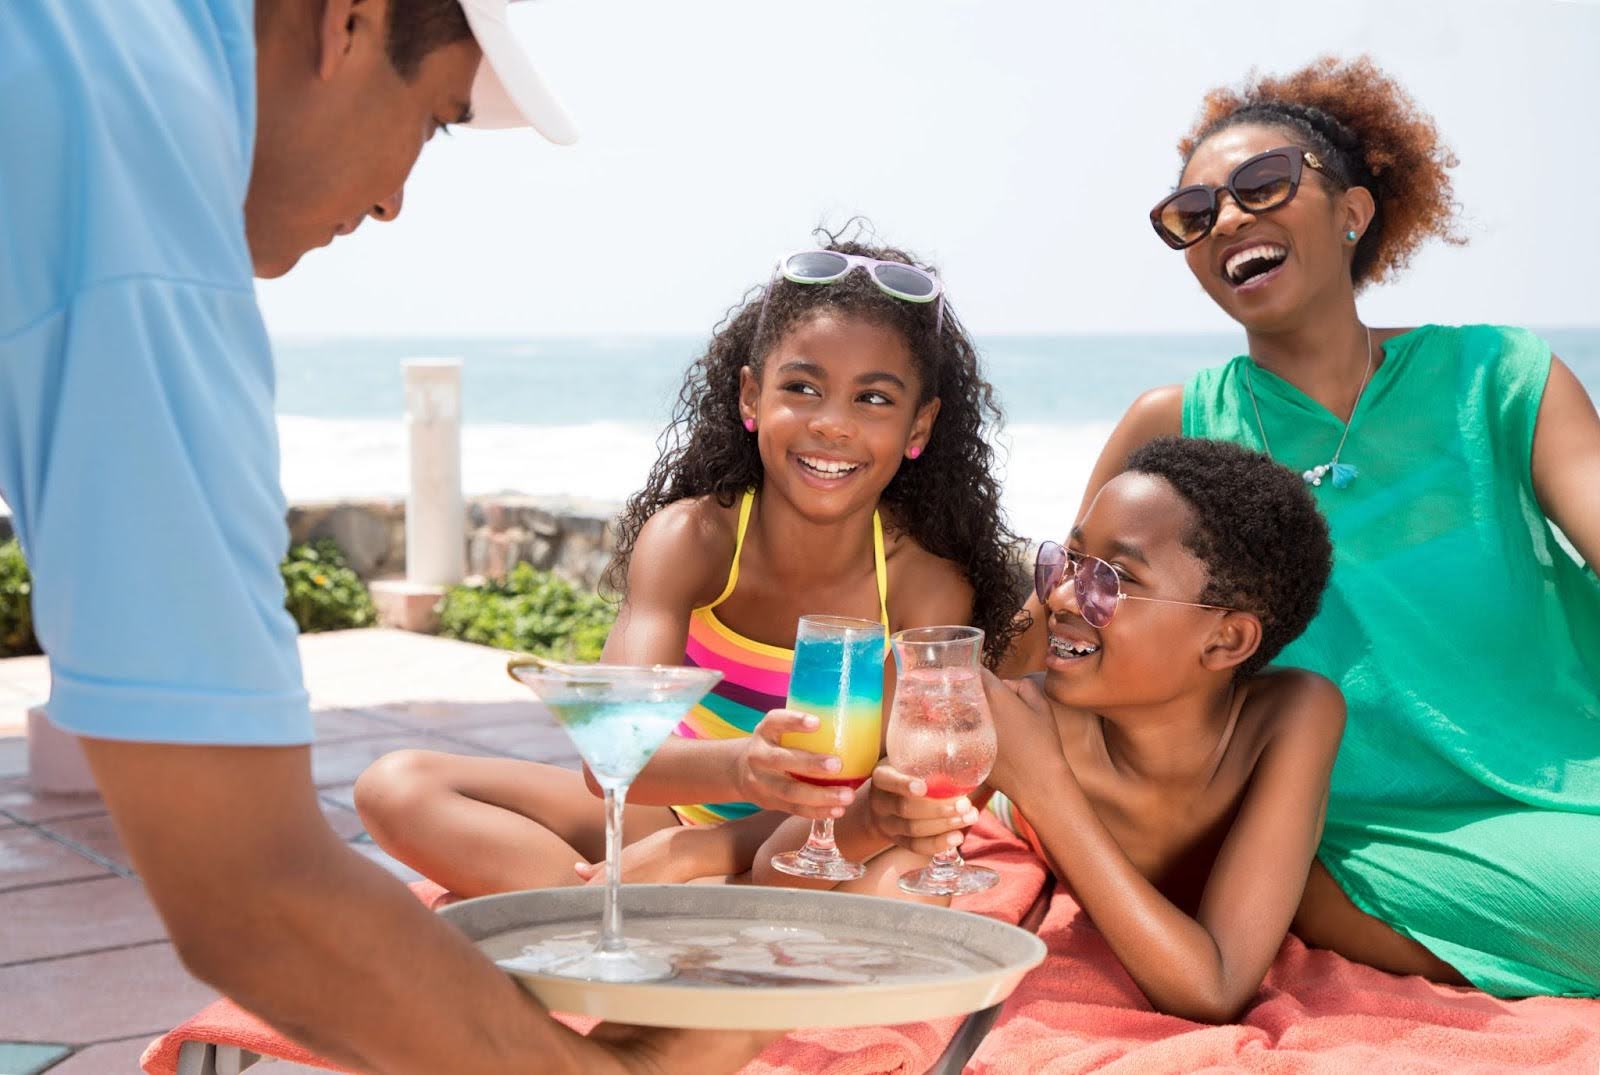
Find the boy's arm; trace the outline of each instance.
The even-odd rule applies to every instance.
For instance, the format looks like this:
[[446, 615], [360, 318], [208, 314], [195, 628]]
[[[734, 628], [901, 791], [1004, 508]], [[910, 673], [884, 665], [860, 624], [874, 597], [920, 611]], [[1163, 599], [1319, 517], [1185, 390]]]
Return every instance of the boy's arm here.
[[[1238, 814], [1214, 864], [1196, 917], [1190, 917], [1167, 899], [1133, 865], [1095, 813], [1063, 756], [1039, 754], [1000, 785], [1026, 815], [1056, 868], [1156, 1009], [1206, 1023], [1230, 1021], [1255, 993], [1285, 937], [1303, 891], [1321, 831], [1332, 764], [1343, 728], [1344, 702], [1336, 686], [1306, 672], [1285, 688], [1275, 731], [1260, 755]], [[1013, 688], [991, 681], [990, 704], [1013, 718], [1043, 701], [1031, 687]]]

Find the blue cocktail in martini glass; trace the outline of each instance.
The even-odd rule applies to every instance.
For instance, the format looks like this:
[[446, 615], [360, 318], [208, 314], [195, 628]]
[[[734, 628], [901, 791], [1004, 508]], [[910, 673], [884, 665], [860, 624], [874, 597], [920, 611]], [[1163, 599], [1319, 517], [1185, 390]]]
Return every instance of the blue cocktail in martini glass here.
[[605, 794], [606, 883], [600, 941], [592, 951], [543, 966], [542, 971], [567, 977], [617, 982], [648, 981], [670, 977], [674, 972], [670, 962], [631, 951], [622, 934], [619, 893], [622, 817], [627, 788], [688, 711], [722, 676], [717, 670], [674, 666], [575, 665], [519, 656], [508, 661], [508, 673], [537, 694], [569, 736]]

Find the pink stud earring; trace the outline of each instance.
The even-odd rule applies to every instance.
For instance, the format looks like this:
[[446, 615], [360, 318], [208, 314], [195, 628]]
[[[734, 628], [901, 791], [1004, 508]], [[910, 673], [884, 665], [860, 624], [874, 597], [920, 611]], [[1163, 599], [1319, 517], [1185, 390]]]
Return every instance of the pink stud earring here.
[[922, 449], [921, 446], [912, 446], [907, 452], [907, 456], [910, 460], [914, 461], [918, 459], [922, 453]]
[[756, 421], [752, 418], [744, 418], [743, 425], [747, 432], [754, 433], [756, 429]]

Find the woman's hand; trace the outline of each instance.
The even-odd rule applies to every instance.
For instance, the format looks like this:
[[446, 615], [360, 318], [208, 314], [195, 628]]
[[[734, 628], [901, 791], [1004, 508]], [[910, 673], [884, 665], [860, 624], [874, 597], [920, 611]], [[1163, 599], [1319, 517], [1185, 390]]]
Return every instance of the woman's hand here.
[[978, 812], [966, 796], [939, 800], [928, 798], [925, 780], [907, 775], [882, 761], [872, 775], [868, 801], [870, 822], [878, 834], [898, 845], [921, 855], [930, 856], [959, 845], [964, 837], [964, 830], [977, 822]]
[[784, 734], [816, 731], [820, 723], [816, 716], [786, 709], [776, 709], [769, 712], [753, 731], [737, 764], [736, 782], [741, 798], [760, 807], [816, 820], [841, 817], [855, 795], [854, 790], [846, 787], [823, 787], [795, 779], [795, 773], [822, 779], [837, 779], [842, 763], [838, 757], [782, 747], [781, 740]]
[[987, 783], [1020, 803], [1026, 782], [1048, 774], [1050, 779], [1058, 779], [1066, 766], [1051, 704], [1034, 679], [1004, 680], [985, 670], [983, 674], [986, 694], [993, 719], [997, 738], [997, 757]]

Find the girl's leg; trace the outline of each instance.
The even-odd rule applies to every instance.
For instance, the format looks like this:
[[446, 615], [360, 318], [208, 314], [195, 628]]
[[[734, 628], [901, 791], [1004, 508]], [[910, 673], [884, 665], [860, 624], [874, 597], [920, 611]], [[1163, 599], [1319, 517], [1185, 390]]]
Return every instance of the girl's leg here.
[[[656, 831], [632, 844], [622, 858], [625, 880], [636, 883], [748, 883], [751, 866], [763, 841], [788, 815], [773, 811], [765, 811], [741, 819], [706, 825], [683, 824]], [[584, 878], [599, 878], [599, 870], [590, 867], [583, 871]]]
[[[355, 785], [355, 802], [370, 835], [386, 852], [463, 897], [534, 887], [555, 887], [580, 883], [573, 868], [578, 861], [598, 861], [604, 857], [604, 813], [602, 800], [590, 792], [581, 773], [553, 766], [511, 759], [470, 757], [407, 749], [384, 756], [365, 771]], [[666, 806], [626, 806], [623, 837], [625, 844], [678, 822]]]
[[1394, 974], [1423, 976], [1435, 981], [1459, 985], [1470, 984], [1460, 973], [1417, 941], [1395, 931], [1392, 927], [1358, 908], [1318, 860], [1314, 860], [1301, 903], [1290, 930], [1310, 946], [1328, 949], [1348, 958]]
[[741, 819], [725, 822], [716, 827], [726, 842], [728, 859], [717, 863], [714, 873], [720, 874], [731, 883], [749, 883], [751, 871], [766, 842], [786, 819], [787, 815], [774, 810], [760, 812]]
[[772, 868], [770, 862], [773, 855], [802, 846], [811, 823], [800, 817], [790, 817], [775, 829], [757, 851], [751, 869], [750, 883], [781, 887], [804, 888], [881, 896], [908, 901], [948, 906], [949, 897], [928, 897], [905, 893], [897, 887], [900, 874], [926, 866], [929, 858], [898, 847], [892, 846], [865, 859], [866, 875], [854, 881], [836, 882], [786, 875]]
[[864, 861], [867, 872], [861, 879], [839, 883], [835, 891], [846, 893], [865, 894], [938, 906], [949, 906], [951, 898], [947, 896], [925, 896], [905, 892], [897, 886], [900, 875], [920, 869], [928, 865], [929, 857], [898, 847], [892, 847]]

